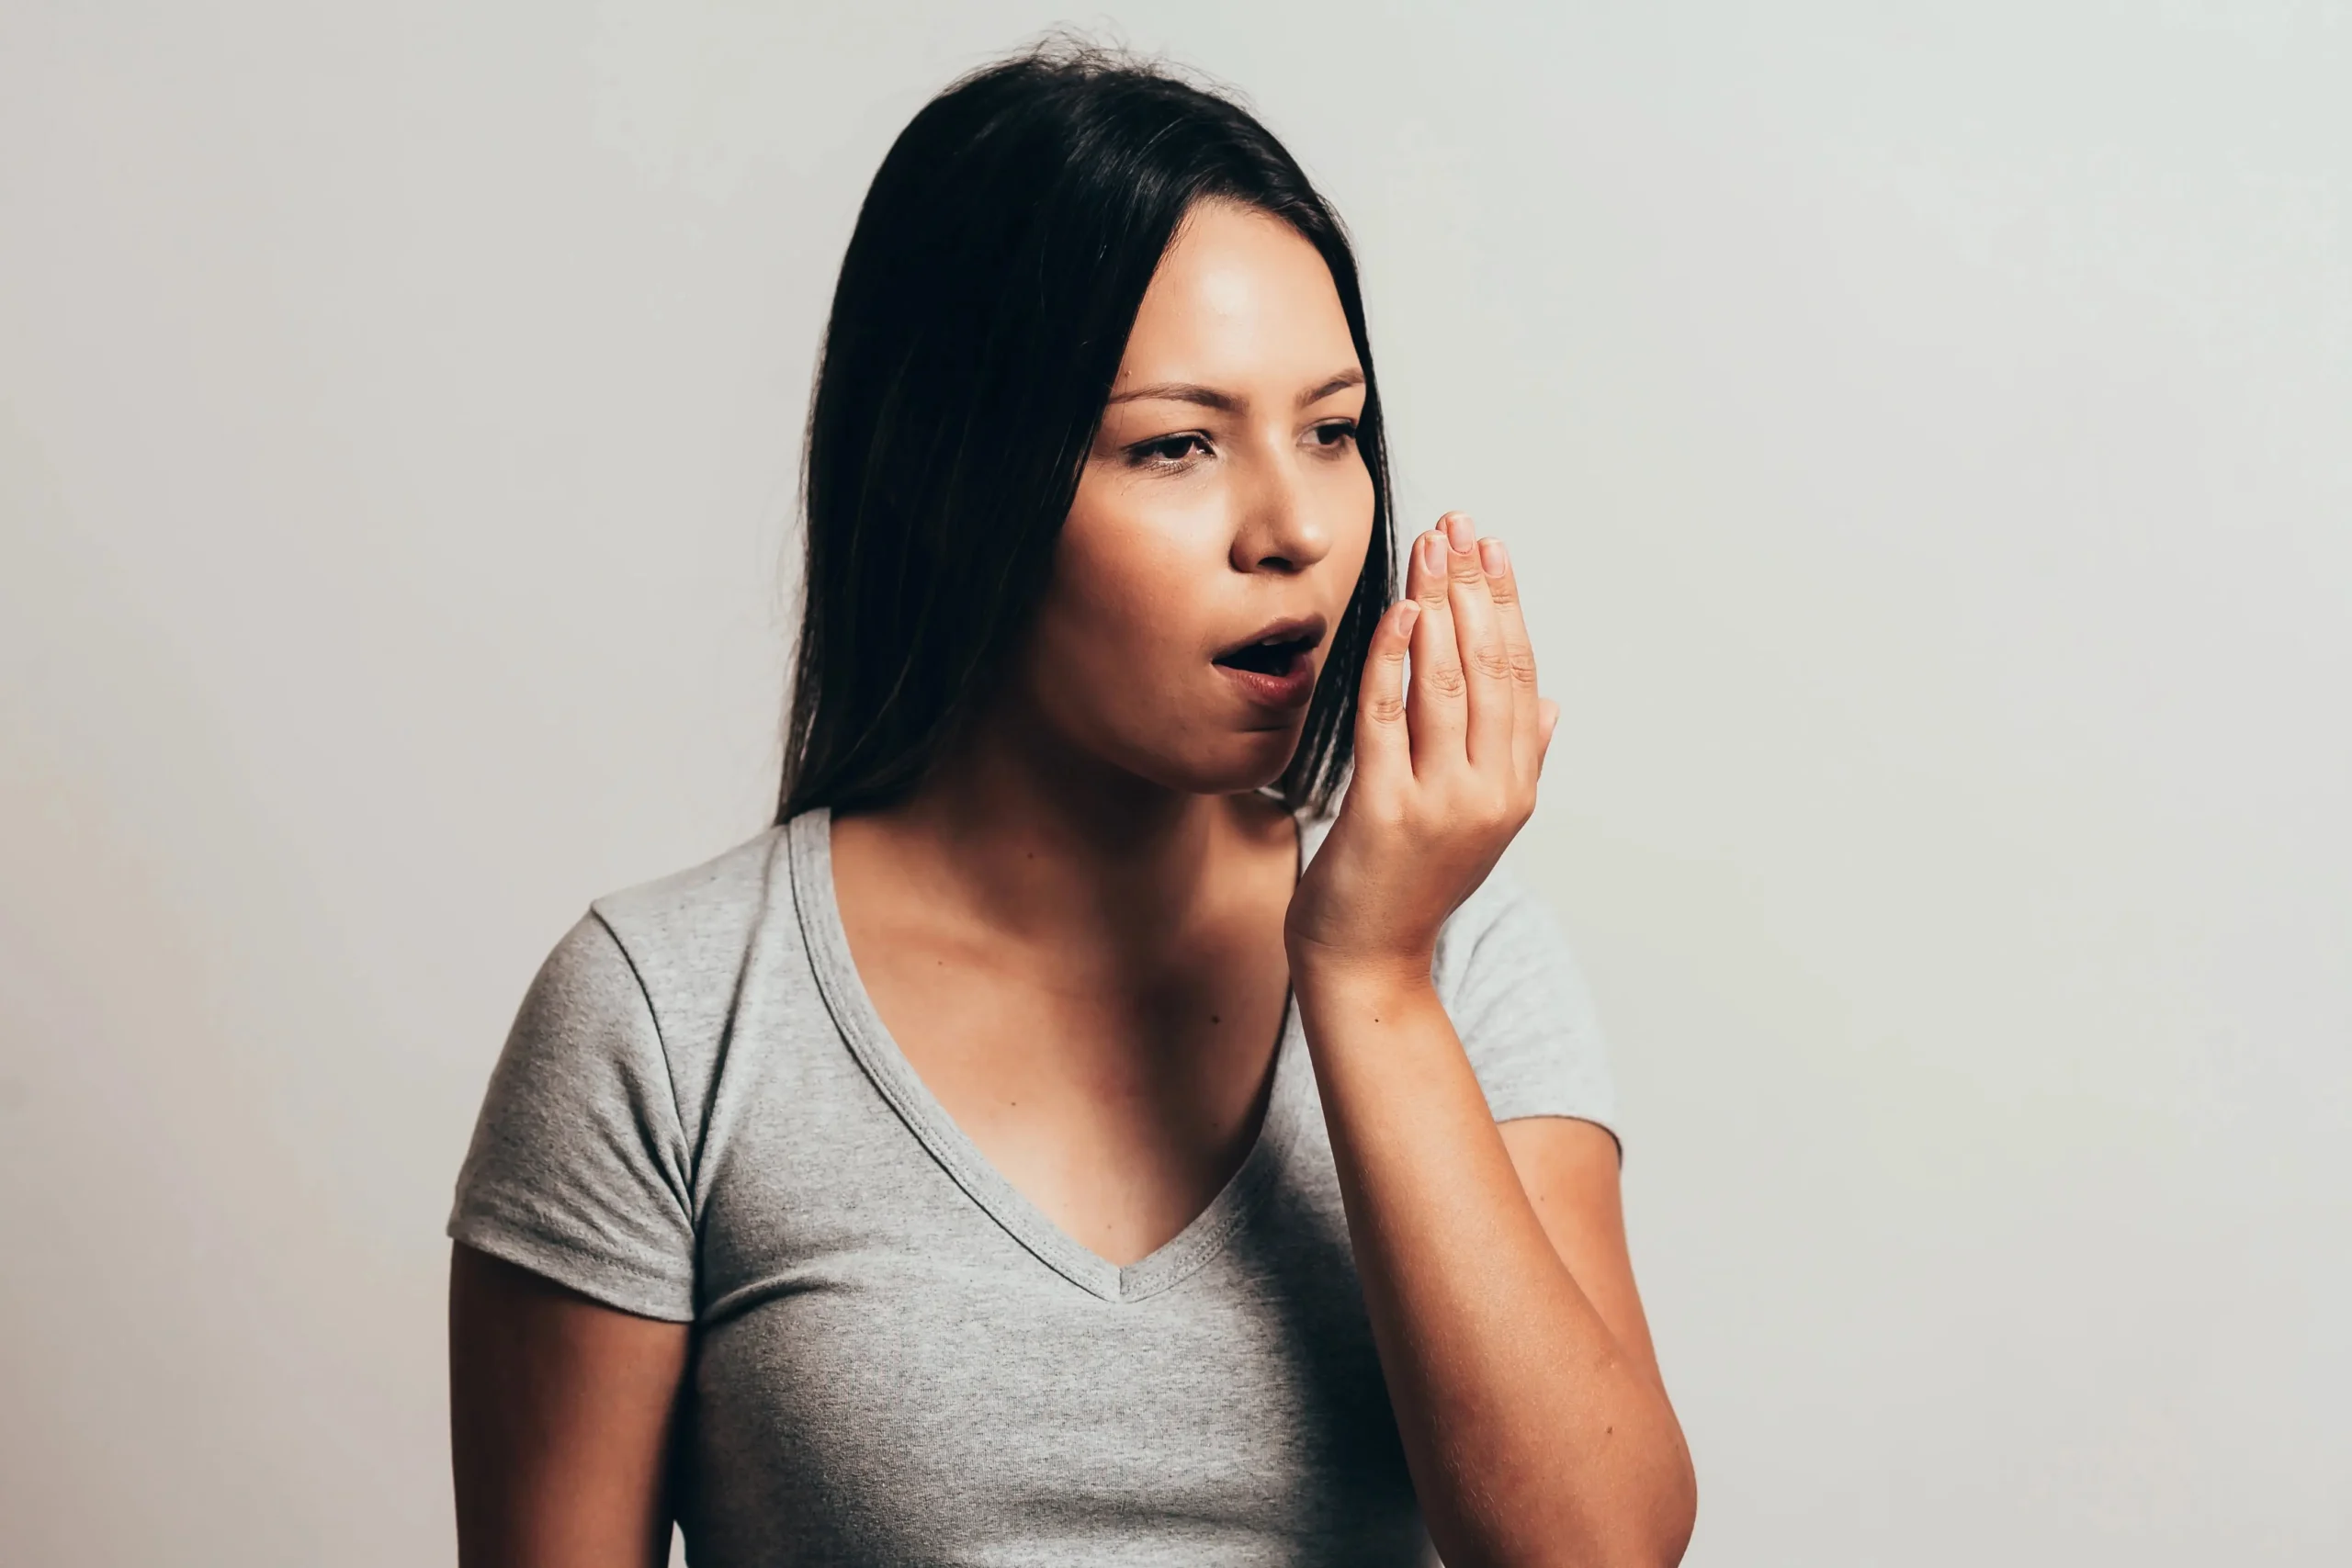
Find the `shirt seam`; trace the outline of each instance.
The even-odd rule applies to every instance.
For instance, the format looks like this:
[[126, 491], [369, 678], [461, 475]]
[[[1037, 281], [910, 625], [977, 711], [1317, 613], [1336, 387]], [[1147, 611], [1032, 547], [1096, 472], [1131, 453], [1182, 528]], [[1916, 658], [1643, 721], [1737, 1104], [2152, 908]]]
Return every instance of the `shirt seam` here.
[[451, 1239], [473, 1245], [469, 1235], [484, 1227], [493, 1234], [523, 1239], [538, 1249], [591, 1265], [599, 1269], [628, 1276], [638, 1281], [686, 1292], [690, 1299], [695, 1283], [691, 1278], [659, 1272], [631, 1259], [590, 1247], [543, 1228], [509, 1203], [486, 1195], [478, 1197], [453, 1216], [447, 1229]]
[[[681, 1149], [685, 1149], [688, 1142], [682, 1106], [679, 1102], [674, 1065], [648, 983], [626, 942], [603, 911], [592, 904], [588, 912], [616, 949], [637, 988], [659, 1054], [663, 1086], [673, 1112], [673, 1123]], [[690, 1183], [684, 1208], [690, 1227], [695, 1224], [697, 1207], [692, 1189], [693, 1174], [690, 1168], [680, 1173]]]

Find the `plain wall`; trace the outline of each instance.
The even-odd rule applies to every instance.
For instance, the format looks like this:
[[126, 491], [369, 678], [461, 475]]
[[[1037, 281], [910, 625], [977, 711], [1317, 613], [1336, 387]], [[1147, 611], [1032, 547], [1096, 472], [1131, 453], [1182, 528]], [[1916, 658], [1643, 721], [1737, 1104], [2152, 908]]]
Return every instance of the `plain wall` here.
[[[1562, 726], [1540, 815], [1515, 852], [1577, 939], [1611, 1031], [1630, 1125], [1626, 1193], [1637, 1268], [1702, 1479], [1695, 1565], [2311, 1562], [2352, 1547], [2352, 21], [2342, 6], [1804, 4], [1768, 6], [1126, 6], [1114, 28], [1241, 85], [1332, 193], [1360, 239], [1409, 525], [1459, 504], [1513, 543]], [[903, 120], [947, 78], [1069, 15], [1029, 5], [10, 5], [0, 39], [0, 1558], [47, 1564], [406, 1564], [449, 1560], [440, 1224], [488, 1066], [537, 962], [593, 895], [699, 861], [762, 829], [770, 805], [789, 618], [797, 439], [828, 290], [865, 182]]]

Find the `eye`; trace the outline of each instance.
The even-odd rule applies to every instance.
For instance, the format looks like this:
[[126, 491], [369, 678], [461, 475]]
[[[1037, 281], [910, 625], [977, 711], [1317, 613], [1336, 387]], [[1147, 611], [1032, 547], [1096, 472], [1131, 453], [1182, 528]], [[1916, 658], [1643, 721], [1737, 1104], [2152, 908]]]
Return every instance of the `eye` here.
[[1356, 439], [1358, 427], [1355, 421], [1343, 419], [1326, 422], [1310, 428], [1309, 438], [1315, 445], [1325, 449], [1340, 449], [1351, 445]]
[[1164, 468], [1180, 467], [1195, 457], [1208, 455], [1210, 450], [1205, 437], [1199, 433], [1189, 432], [1155, 438], [1128, 448], [1129, 460], [1140, 466]]

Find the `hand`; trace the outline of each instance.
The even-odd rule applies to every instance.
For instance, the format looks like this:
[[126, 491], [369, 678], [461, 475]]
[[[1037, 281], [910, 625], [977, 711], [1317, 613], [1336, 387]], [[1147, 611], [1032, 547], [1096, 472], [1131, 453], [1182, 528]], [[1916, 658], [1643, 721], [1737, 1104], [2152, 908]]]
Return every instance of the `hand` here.
[[1441, 925], [1480, 884], [1532, 811], [1541, 768], [1557, 716], [1556, 705], [1540, 696], [1515, 578], [1500, 541], [1477, 538], [1468, 517], [1451, 513], [1412, 546], [1405, 599], [1391, 606], [1375, 628], [1361, 680], [1352, 776], [1340, 815], [1293, 896], [1284, 927], [1295, 978], [1352, 974], [1426, 987]]

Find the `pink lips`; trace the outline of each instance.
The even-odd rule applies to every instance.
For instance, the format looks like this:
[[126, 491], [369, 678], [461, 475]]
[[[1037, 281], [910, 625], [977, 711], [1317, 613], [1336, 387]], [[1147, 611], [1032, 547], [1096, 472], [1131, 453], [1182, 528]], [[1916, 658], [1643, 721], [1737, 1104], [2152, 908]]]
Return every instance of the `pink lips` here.
[[1310, 658], [1304, 652], [1295, 655], [1288, 669], [1278, 674], [1220, 664], [1216, 668], [1243, 691], [1250, 699], [1270, 707], [1289, 708], [1303, 705], [1311, 698], [1317, 680]]
[[1313, 655], [1323, 640], [1328, 626], [1321, 615], [1282, 619], [1262, 627], [1250, 637], [1231, 645], [1214, 657], [1214, 663], [1251, 702], [1281, 710], [1301, 706], [1310, 699], [1317, 682]]

